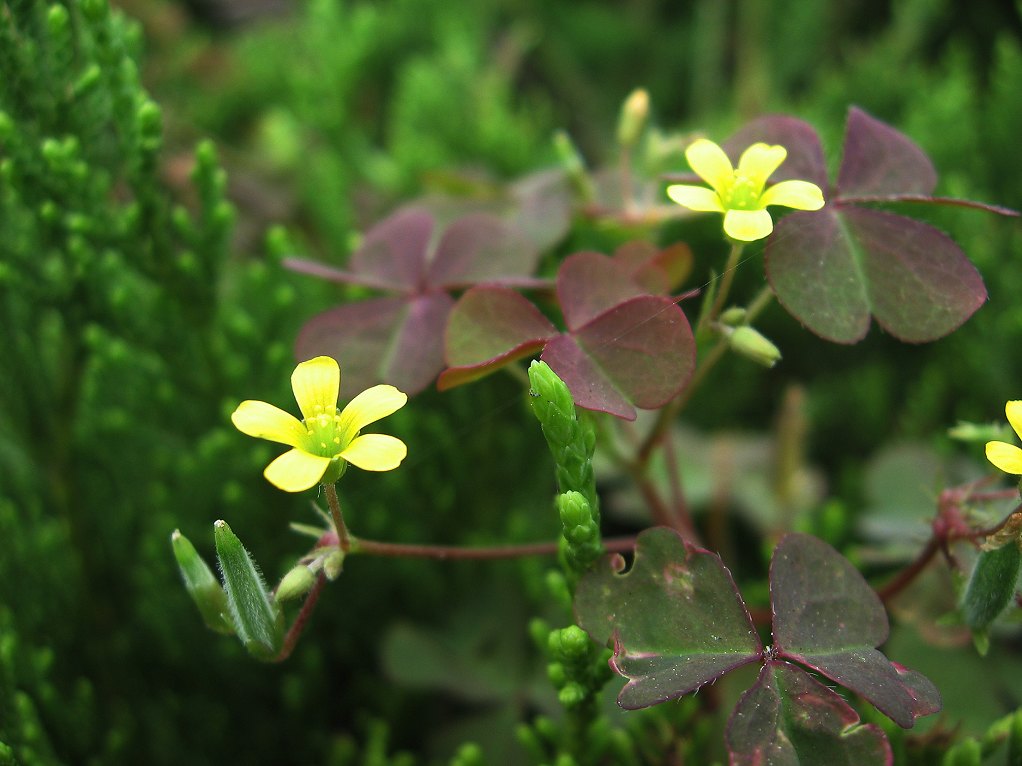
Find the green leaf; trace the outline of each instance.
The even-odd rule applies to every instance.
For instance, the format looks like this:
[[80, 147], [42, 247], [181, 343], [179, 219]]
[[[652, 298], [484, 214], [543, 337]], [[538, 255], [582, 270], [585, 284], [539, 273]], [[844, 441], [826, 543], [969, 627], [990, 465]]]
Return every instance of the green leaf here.
[[229, 607], [237, 633], [249, 653], [259, 659], [268, 660], [273, 658], [279, 650], [283, 636], [283, 615], [272, 599], [253, 559], [227, 524], [221, 520], [214, 522], [214, 535], [217, 553], [225, 587]]
[[1017, 541], [1013, 540], [998, 548], [984, 551], [980, 554], [966, 590], [961, 609], [965, 623], [974, 633], [984, 634], [990, 625], [1013, 599], [1022, 561], [1022, 554]]
[[614, 640], [613, 668], [629, 679], [617, 700], [626, 709], [640, 708], [677, 697], [697, 689], [737, 667], [761, 659], [763, 649], [751, 619], [726, 568], [717, 555], [688, 545], [676, 531], [666, 528], [654, 528], [639, 534], [633, 567], [623, 575], [624, 560], [618, 555], [609, 557], [579, 582], [575, 603], [578, 622], [599, 644]]
[[729, 720], [726, 737], [731, 766], [852, 766], [892, 764], [892, 754], [885, 735], [873, 725], [861, 725], [857, 714], [844, 700], [796, 666], [783, 662], [772, 661], [765, 664], [756, 682], [740, 699]]
[[207, 627], [222, 634], [232, 634], [236, 631], [230, 621], [227, 597], [222, 587], [210, 568], [198, 553], [190, 541], [176, 529], [172, 535], [172, 548], [188, 592], [198, 608]]

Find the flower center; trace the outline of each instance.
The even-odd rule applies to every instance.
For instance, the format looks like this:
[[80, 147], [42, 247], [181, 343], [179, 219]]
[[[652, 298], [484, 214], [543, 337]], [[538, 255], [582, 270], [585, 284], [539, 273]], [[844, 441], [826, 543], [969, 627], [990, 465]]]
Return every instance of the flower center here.
[[[312, 416], [302, 422], [306, 429], [305, 450], [317, 456], [334, 458], [346, 448], [351, 439], [345, 435], [338, 409], [334, 407], [329, 410]], [[317, 406], [317, 410], [322, 408]]]
[[761, 195], [761, 190], [756, 182], [747, 176], [736, 174], [725, 196], [724, 207], [728, 209], [741, 210], [748, 210], [759, 209], [759, 199]]

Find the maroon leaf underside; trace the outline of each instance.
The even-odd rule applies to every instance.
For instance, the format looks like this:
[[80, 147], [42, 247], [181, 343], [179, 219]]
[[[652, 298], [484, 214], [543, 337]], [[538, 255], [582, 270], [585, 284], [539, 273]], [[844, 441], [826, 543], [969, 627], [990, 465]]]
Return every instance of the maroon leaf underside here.
[[839, 196], [918, 194], [931, 195], [937, 184], [937, 174], [929, 158], [911, 139], [888, 125], [872, 117], [857, 107], [851, 107], [848, 114], [842, 160], [837, 181]]
[[737, 667], [761, 659], [762, 645], [731, 577], [718, 556], [687, 544], [673, 529], [657, 528], [642, 532], [637, 539], [634, 562], [630, 570], [622, 575], [624, 560], [618, 555], [609, 556], [579, 582], [574, 603], [578, 622], [598, 643], [607, 644], [613, 637], [615, 652], [612, 665], [629, 680], [617, 700], [626, 710], [646, 707], [695, 690]]
[[887, 639], [889, 627], [886, 613], [880, 600], [855, 567], [829, 545], [809, 535], [789, 534], [777, 545], [770, 568], [770, 584], [775, 648], [778, 656], [801, 662], [862, 696], [904, 728], [910, 728], [917, 717], [938, 711], [941, 705], [938, 691], [924, 676], [893, 664], [875, 648]]
[[519, 281], [531, 284], [537, 281], [527, 278], [534, 270], [540, 253], [532, 241], [503, 222], [499, 217], [486, 213], [474, 213], [459, 218], [446, 228], [427, 267], [426, 282], [430, 287], [457, 288], [484, 282], [507, 284]]
[[894, 761], [885, 735], [874, 725], [861, 725], [856, 713], [841, 697], [797, 667], [784, 662], [770, 661], [765, 664], [755, 684], [741, 697], [729, 719], [726, 736], [731, 766], [799, 766], [805, 764], [824, 764], [834, 766], [890, 765]]
[[438, 389], [443, 390], [480, 378], [513, 361], [534, 354], [560, 332], [531, 303], [515, 291], [502, 287], [481, 286], [468, 290], [456, 304], [449, 318], [445, 334], [445, 356], [449, 367], [439, 376]]
[[[540, 252], [530, 241], [490, 213], [473, 213], [457, 219], [445, 228], [433, 249], [434, 216], [424, 208], [412, 207], [401, 209], [371, 229], [351, 258], [350, 272], [297, 260], [294, 269], [339, 281], [398, 291], [401, 297], [376, 299], [342, 306], [316, 316], [303, 327], [296, 342], [296, 355], [303, 360], [322, 353], [334, 357], [342, 367], [347, 394], [378, 382], [387, 382], [413, 395], [431, 383], [444, 367], [444, 330], [454, 300], [445, 291], [479, 281], [546, 286], [546, 281], [529, 278]], [[538, 345], [523, 353], [536, 352]]]
[[632, 298], [645, 294], [644, 290], [632, 280], [632, 270], [625, 264], [597, 252], [580, 252], [568, 256], [559, 268], [557, 276], [557, 296], [569, 330], [574, 330], [597, 318], [602, 313]]
[[987, 298], [981, 276], [958, 246], [946, 235], [928, 224], [882, 211], [834, 203], [817, 212], [795, 212], [782, 219], [766, 247], [766, 272], [772, 288], [785, 308], [817, 335], [834, 342], [854, 343], [866, 336], [872, 315], [886, 331], [906, 342], [928, 342], [947, 335], [969, 318]]
[[296, 356], [301, 360], [320, 355], [329, 355], [337, 360], [342, 370], [342, 396], [349, 397], [376, 383], [387, 382], [412, 395], [426, 388], [443, 368], [443, 333], [453, 301], [446, 293], [434, 292], [415, 296], [373, 299], [340, 306], [315, 316], [304, 325], [296, 340]]

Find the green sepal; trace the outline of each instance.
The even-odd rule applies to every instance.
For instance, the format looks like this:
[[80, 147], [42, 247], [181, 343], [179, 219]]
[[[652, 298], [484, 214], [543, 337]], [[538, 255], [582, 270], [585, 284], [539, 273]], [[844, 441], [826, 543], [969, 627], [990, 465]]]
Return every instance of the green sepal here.
[[311, 589], [315, 582], [316, 576], [309, 567], [303, 564], [299, 564], [293, 568], [281, 579], [274, 593], [274, 600], [279, 603], [303, 596]]
[[977, 648], [984, 654], [987, 629], [1013, 598], [1022, 560], [1022, 553], [1016, 541], [1011, 541], [999, 548], [983, 551], [978, 559], [966, 590], [961, 609], [964, 622], [972, 631], [977, 640]]
[[207, 627], [217, 632], [228, 635], [236, 633], [230, 620], [227, 596], [211, 569], [197, 552], [193, 545], [179, 530], [174, 530], [171, 540], [173, 551], [187, 591], [198, 608]]
[[273, 601], [253, 559], [224, 520], [214, 522], [214, 538], [228, 603], [237, 634], [251, 655], [262, 660], [271, 660], [276, 656], [280, 648], [284, 632], [283, 613]]

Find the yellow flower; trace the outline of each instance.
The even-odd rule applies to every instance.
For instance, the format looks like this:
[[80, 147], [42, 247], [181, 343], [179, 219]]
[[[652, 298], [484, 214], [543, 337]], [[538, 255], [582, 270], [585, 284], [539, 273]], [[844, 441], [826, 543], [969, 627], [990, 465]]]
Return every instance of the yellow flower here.
[[764, 190], [768, 178], [785, 160], [788, 151], [782, 146], [756, 143], [747, 148], [740, 157], [738, 168], [734, 169], [724, 150], [712, 141], [699, 138], [686, 149], [686, 158], [693, 171], [713, 188], [676, 184], [668, 187], [667, 194], [675, 202], [696, 211], [724, 213], [724, 232], [734, 240], [753, 241], [769, 236], [774, 226], [765, 208], [770, 205], [780, 205], [803, 210], [817, 210], [824, 206], [823, 194], [819, 187], [807, 181], [789, 180], [780, 182]]
[[390, 385], [377, 385], [359, 394], [340, 411], [336, 407], [340, 383], [340, 369], [332, 357], [321, 356], [299, 364], [291, 377], [293, 392], [304, 418], [302, 421], [273, 405], [258, 400], [248, 400], [241, 403], [232, 415], [232, 422], [244, 434], [288, 445], [293, 448], [271, 462], [264, 471], [265, 477], [278, 488], [290, 492], [300, 492], [320, 483], [332, 483], [340, 477], [349, 462], [364, 470], [383, 471], [396, 469], [407, 453], [406, 445], [395, 437], [378, 434], [359, 434], [362, 428], [400, 409], [407, 401], [407, 395]]
[[[1022, 475], [1022, 451], [1019, 447], [998, 441], [991, 441], [986, 444], [986, 458], [995, 466], [1006, 473]], [[1005, 410], [1006, 416], [1015, 433], [1022, 437], [1022, 400], [1015, 400], [1006, 402]]]

